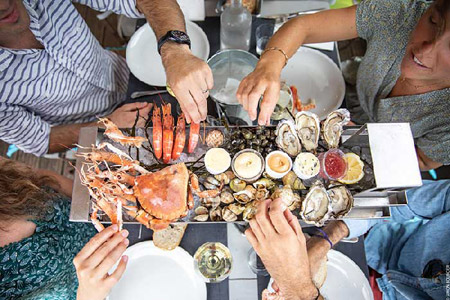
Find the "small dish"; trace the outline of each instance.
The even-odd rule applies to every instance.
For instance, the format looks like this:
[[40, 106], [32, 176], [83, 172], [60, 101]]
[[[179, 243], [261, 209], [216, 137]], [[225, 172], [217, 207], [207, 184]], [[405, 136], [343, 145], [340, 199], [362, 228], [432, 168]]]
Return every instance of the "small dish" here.
[[267, 173], [270, 177], [275, 179], [279, 179], [285, 176], [292, 168], [292, 159], [285, 152], [281, 151], [274, 151], [269, 153], [266, 157], [265, 162], [265, 168]]
[[252, 149], [245, 149], [238, 152], [234, 157], [231, 164], [232, 169], [234, 173], [238, 178], [247, 182], [251, 183], [259, 179], [264, 171], [264, 159], [260, 153]]

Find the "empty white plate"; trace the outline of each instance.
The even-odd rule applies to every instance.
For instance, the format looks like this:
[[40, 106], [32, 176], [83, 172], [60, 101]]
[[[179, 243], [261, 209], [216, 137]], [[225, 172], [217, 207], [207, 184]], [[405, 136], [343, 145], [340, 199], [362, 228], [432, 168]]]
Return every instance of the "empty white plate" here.
[[327, 56], [319, 51], [304, 47], [302, 47], [289, 59], [288, 63], [281, 73], [281, 79], [286, 81], [289, 86], [296, 85], [300, 99], [305, 103], [310, 99], [315, 99], [316, 103], [316, 108], [311, 111], [317, 114], [320, 119], [325, 119], [329, 113], [339, 108], [343, 101], [345, 93], [345, 85], [342, 73], [335, 63]]
[[[153, 31], [150, 27], [148, 23], [146, 23], [134, 33], [127, 46], [126, 53], [126, 60], [131, 72], [140, 80], [150, 85], [159, 86], [166, 86], [166, 76], [162, 61], [157, 49], [157, 42], [156, 37]], [[206, 35], [202, 29], [196, 24], [190, 21], [186, 20], [186, 29], [191, 41], [191, 50], [194, 55], [206, 61], [209, 55], [209, 43]]]
[[[323, 285], [320, 290], [321, 295], [328, 300], [347, 300], [351, 299], [366, 300], [372, 300], [374, 299], [372, 291], [368, 280], [357, 264], [350, 259], [350, 258], [338, 251], [332, 250], [328, 251], [327, 273], [327, 277]], [[269, 291], [273, 292], [272, 285], [273, 280], [271, 279], [268, 287]]]
[[129, 256], [129, 261], [125, 273], [118, 283], [112, 290], [107, 300], [126, 300], [130, 299], [167, 300], [181, 299], [186, 300], [207, 300], [206, 284], [196, 272], [194, 268], [193, 257], [183, 249], [178, 247], [172, 251], [165, 251], [154, 246], [153, 241], [146, 241], [134, 245], [128, 248], [124, 254]]

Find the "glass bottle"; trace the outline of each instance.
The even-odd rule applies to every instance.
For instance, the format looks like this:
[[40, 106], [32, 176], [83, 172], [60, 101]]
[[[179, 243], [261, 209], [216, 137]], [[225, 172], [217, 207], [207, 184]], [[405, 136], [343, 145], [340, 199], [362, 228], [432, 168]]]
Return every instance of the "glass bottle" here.
[[250, 47], [252, 16], [250, 12], [242, 5], [242, 0], [232, 0], [231, 5], [226, 8], [221, 15], [221, 26], [220, 31], [221, 49], [240, 49], [248, 51]]

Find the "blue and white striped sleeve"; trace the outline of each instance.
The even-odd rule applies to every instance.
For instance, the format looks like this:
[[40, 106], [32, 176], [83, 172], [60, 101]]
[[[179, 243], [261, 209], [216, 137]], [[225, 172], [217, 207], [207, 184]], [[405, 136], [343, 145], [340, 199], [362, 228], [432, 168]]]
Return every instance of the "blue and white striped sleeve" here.
[[50, 125], [37, 116], [20, 106], [0, 103], [0, 138], [6, 142], [15, 145], [24, 152], [31, 153], [38, 156], [42, 156], [48, 152], [50, 129]]
[[79, 3], [90, 7], [96, 10], [104, 12], [105, 11], [112, 11], [117, 14], [121, 14], [131, 18], [144, 18], [143, 14], [138, 11], [136, 4], [136, 0], [72, 0], [72, 2]]

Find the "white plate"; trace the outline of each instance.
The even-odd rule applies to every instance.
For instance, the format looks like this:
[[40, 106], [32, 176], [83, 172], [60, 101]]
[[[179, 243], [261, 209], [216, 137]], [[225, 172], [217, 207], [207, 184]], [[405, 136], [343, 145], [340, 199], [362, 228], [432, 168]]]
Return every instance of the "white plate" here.
[[[140, 80], [150, 85], [159, 86], [166, 86], [166, 76], [164, 68], [162, 64], [161, 58], [157, 50], [157, 42], [156, 37], [153, 31], [150, 27], [148, 23], [137, 30], [131, 38], [127, 46], [126, 55], [127, 64], [133, 74]], [[209, 43], [206, 35], [202, 29], [196, 24], [190, 21], [186, 20], [186, 25], [187, 33], [191, 40], [191, 50], [194, 55], [206, 61], [209, 55]]]
[[124, 254], [129, 256], [129, 260], [126, 271], [121, 279], [118, 283], [112, 290], [107, 300], [125, 300], [129, 299], [168, 300], [180, 299], [187, 300], [207, 300], [206, 284], [196, 272], [194, 268], [193, 257], [183, 249], [178, 247], [172, 251], [165, 251], [154, 246], [153, 241], [146, 241], [134, 245], [128, 248]]
[[345, 93], [345, 85], [342, 73], [335, 63], [327, 56], [319, 51], [304, 47], [301, 47], [288, 62], [288, 63], [281, 73], [281, 77], [289, 86], [296, 85], [300, 99], [305, 103], [311, 98], [316, 99], [316, 108], [311, 111], [317, 114], [320, 119], [325, 119], [329, 113], [339, 108], [343, 101]]
[[[357, 264], [350, 259], [350, 258], [338, 251], [331, 250], [328, 252], [327, 273], [327, 277], [320, 291], [321, 295], [327, 300], [347, 300], [351, 299], [366, 300], [372, 300], [374, 299], [372, 291], [368, 280]], [[271, 278], [268, 289], [273, 292], [271, 285], [273, 281]]]

